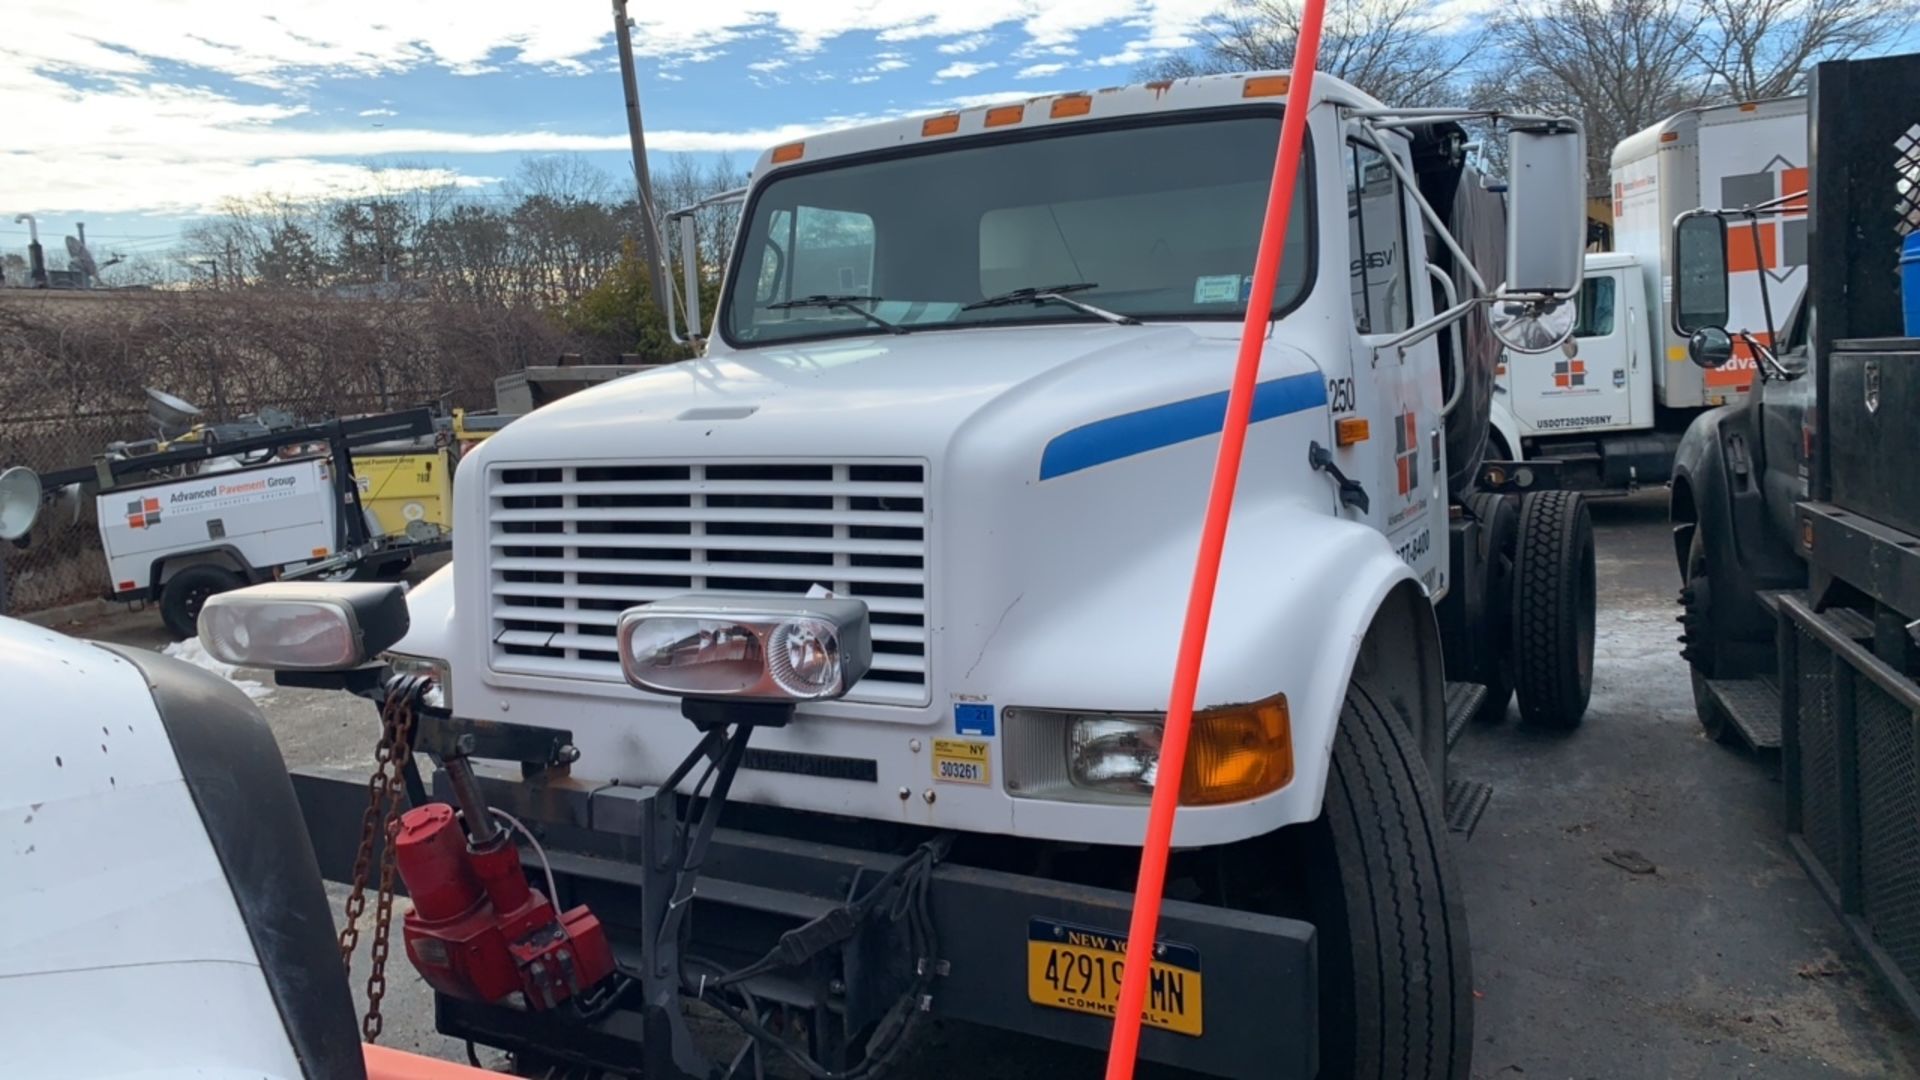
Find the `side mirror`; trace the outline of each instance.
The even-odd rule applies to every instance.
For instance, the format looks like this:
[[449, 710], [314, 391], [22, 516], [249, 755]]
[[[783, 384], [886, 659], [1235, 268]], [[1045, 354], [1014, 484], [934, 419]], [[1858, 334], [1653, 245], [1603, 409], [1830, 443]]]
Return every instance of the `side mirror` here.
[[1699, 330], [1709, 328], [1724, 329], [1729, 319], [1727, 245], [1726, 224], [1717, 214], [1695, 211], [1681, 216], [1674, 225], [1672, 287], [1673, 327], [1676, 333], [1691, 337]]
[[1719, 327], [1702, 327], [1691, 334], [1688, 343], [1688, 356], [1694, 364], [1705, 369], [1715, 369], [1723, 366], [1731, 360], [1733, 353], [1733, 343], [1728, 331]]
[[1586, 179], [1584, 135], [1576, 121], [1558, 120], [1532, 127], [1514, 128], [1509, 135], [1509, 219], [1507, 231], [1507, 283], [1502, 292], [1540, 297], [1570, 297], [1581, 285], [1586, 229], [1584, 198]]

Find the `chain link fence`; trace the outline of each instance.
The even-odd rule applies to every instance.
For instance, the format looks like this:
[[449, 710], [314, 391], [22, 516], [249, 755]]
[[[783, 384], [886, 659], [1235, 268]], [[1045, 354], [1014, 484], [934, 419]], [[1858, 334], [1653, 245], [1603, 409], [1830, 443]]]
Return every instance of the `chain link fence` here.
[[[147, 440], [157, 434], [147, 413], [145, 388], [161, 389], [198, 406], [207, 422], [232, 420], [264, 408], [282, 409], [305, 421], [427, 404], [491, 409], [493, 378], [584, 347], [538, 310], [424, 301], [400, 302], [249, 291], [230, 293], [0, 294], [0, 469], [21, 464], [42, 472], [90, 464], [116, 442]], [[91, 491], [68, 489], [46, 503], [25, 545], [0, 543], [0, 611], [13, 616], [103, 595], [108, 588]]]

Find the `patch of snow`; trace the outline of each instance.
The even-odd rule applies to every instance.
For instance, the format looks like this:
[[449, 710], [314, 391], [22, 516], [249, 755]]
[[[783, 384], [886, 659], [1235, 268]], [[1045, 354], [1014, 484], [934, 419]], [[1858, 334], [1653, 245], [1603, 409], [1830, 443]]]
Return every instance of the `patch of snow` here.
[[273, 688], [255, 680], [233, 677], [237, 668], [214, 657], [206, 651], [199, 639], [195, 637], [169, 644], [162, 650], [163, 654], [197, 666], [230, 682], [241, 690], [251, 699], [257, 700], [268, 696], [273, 692]]

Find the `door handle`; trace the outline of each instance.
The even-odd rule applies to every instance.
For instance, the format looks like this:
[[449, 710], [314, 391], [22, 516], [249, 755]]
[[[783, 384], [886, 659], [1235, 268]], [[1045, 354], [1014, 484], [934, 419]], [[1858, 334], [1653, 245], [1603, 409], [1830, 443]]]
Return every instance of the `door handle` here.
[[1356, 508], [1363, 514], [1370, 513], [1370, 499], [1360, 483], [1345, 476], [1334, 462], [1331, 452], [1316, 441], [1311, 441], [1309, 451], [1309, 462], [1313, 469], [1326, 472], [1337, 482], [1339, 500], [1345, 506]]

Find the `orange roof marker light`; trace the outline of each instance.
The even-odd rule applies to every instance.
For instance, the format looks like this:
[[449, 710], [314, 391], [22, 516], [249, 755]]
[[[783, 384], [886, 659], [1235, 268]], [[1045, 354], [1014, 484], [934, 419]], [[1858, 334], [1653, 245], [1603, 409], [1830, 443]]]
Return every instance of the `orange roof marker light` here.
[[1661, 134], [1659, 141], [1665, 143], [1678, 141], [1680, 136], [1678, 132], [1670, 131]]
[[1052, 103], [1050, 109], [1050, 118], [1059, 119], [1086, 115], [1091, 111], [1092, 97], [1085, 94], [1058, 96]]
[[955, 133], [959, 129], [960, 116], [956, 113], [927, 118], [922, 124], [922, 133], [923, 137], [946, 135]]
[[1010, 105], [992, 108], [988, 110], [985, 117], [984, 125], [988, 128], [1020, 123], [1024, 117], [1024, 105]]
[[780, 164], [800, 160], [804, 153], [804, 142], [795, 142], [775, 147], [770, 157], [773, 164]]
[[1285, 96], [1290, 88], [1290, 77], [1285, 75], [1277, 76], [1260, 76], [1246, 79], [1243, 84], [1242, 97], [1258, 97]]

